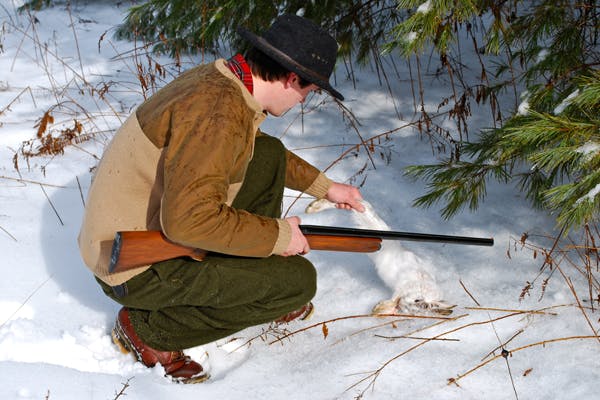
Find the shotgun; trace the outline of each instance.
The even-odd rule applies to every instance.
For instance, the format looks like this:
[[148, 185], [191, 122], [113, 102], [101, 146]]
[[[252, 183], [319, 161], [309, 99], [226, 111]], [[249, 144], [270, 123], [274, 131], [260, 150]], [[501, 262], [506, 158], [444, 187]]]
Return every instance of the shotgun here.
[[[484, 238], [430, 234], [401, 232], [307, 225], [299, 225], [307, 240], [311, 250], [319, 250], [357, 252], [375, 252], [381, 249], [381, 240], [404, 240], [486, 246], [492, 246], [494, 242], [493, 238]], [[204, 250], [185, 246], [172, 242], [160, 231], [118, 231], [115, 236], [113, 243], [109, 268], [109, 273], [116, 273], [170, 259], [180, 257], [189, 257], [198, 261], [202, 260], [208, 252]]]

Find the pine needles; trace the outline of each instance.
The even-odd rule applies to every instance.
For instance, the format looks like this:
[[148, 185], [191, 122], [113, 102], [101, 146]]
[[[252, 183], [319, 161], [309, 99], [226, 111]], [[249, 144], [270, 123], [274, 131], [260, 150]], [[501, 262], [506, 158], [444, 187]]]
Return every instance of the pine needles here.
[[[464, 24], [471, 35], [477, 15], [489, 15], [488, 23], [481, 22], [485, 40], [482, 48], [473, 37], [477, 52], [485, 54], [486, 58], [479, 57], [482, 69], [482, 86], [477, 95], [478, 101], [509, 87], [522, 87], [528, 91], [517, 110], [498, 127], [484, 130], [471, 142], [460, 138], [455, 152], [437, 164], [412, 166], [406, 170], [406, 175], [427, 181], [427, 193], [416, 199], [414, 205], [429, 207], [439, 202], [443, 204], [442, 215], [448, 219], [464, 208], [476, 210], [486, 196], [486, 181], [492, 179], [505, 183], [515, 179], [534, 206], [546, 209], [556, 215], [557, 228], [565, 228], [564, 232], [582, 227], [585, 223], [596, 221], [600, 210], [600, 177], [598, 173], [600, 158], [600, 86], [598, 28], [600, 15], [593, 2], [541, 1], [528, 7], [522, 2], [461, 2], [459, 7], [453, 2], [431, 2], [430, 8], [422, 8], [394, 30], [397, 40], [389, 45], [406, 55], [422, 52], [428, 42], [439, 53], [443, 64], [447, 63], [454, 49], [449, 44], [461, 45], [456, 26]], [[488, 64], [497, 62], [494, 74], [498, 83], [489, 83]], [[413, 7], [419, 2], [405, 1], [400, 6]], [[503, 53], [505, 57], [496, 61], [489, 56]], [[448, 33], [449, 26], [454, 26], [453, 34]], [[497, 80], [507, 74], [506, 81]]]

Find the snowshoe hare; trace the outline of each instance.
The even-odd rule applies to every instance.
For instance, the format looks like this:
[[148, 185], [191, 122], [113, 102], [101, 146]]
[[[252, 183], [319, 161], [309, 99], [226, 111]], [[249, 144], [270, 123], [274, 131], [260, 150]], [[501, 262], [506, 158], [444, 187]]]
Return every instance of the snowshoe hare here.
[[[380, 251], [368, 254], [374, 263], [377, 273], [387, 286], [394, 290], [391, 298], [380, 302], [373, 307], [372, 314], [386, 314], [411, 313], [416, 314], [436, 314], [447, 315], [452, 312], [452, 307], [441, 300], [442, 293], [430, 271], [434, 270], [415, 254], [402, 246], [400, 242], [384, 240]], [[390, 230], [389, 226], [376, 214], [372, 206], [368, 202], [362, 201], [366, 209], [363, 213], [352, 211], [353, 218], [361, 229]], [[321, 199], [312, 202], [306, 209], [306, 213], [313, 213], [336, 207], [329, 200]]]

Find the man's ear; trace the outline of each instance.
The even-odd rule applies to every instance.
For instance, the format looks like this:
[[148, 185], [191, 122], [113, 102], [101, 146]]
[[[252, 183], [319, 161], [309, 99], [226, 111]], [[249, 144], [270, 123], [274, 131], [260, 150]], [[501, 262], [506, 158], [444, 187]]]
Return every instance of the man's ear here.
[[285, 79], [285, 83], [286, 87], [290, 87], [294, 82], [298, 82], [300, 78], [299, 77], [296, 73], [290, 71]]

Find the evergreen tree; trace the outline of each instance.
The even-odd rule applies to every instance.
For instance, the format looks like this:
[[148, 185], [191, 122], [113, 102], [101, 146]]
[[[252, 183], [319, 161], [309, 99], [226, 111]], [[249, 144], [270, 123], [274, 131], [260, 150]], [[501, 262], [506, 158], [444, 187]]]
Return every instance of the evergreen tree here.
[[376, 0], [365, 2], [358, 0], [326, 0], [314, 1], [292, 0], [285, 1], [269, 0], [238, 1], [208, 0], [203, 1], [189, 0], [150, 0], [142, 4], [131, 8], [125, 21], [118, 29], [117, 36], [121, 38], [140, 39], [154, 44], [154, 51], [176, 57], [183, 53], [196, 53], [206, 51], [217, 55], [221, 43], [227, 43], [239, 48], [244, 45], [236, 33], [237, 27], [243, 26], [252, 31], [259, 32], [269, 27], [274, 18], [283, 13], [288, 13], [302, 15], [319, 23], [335, 36], [340, 46], [340, 54], [364, 62], [370, 58], [378, 59], [380, 53], [377, 44], [382, 42], [384, 35], [389, 29], [400, 21], [400, 14], [393, 0]]
[[[217, 55], [223, 42], [240, 49], [242, 45], [235, 31], [240, 25], [258, 33], [268, 27], [274, 18], [282, 13], [300, 14], [317, 21], [334, 35], [340, 45], [340, 53], [351, 69], [351, 61], [362, 63], [373, 61], [377, 68], [382, 67], [380, 55], [398, 51], [409, 59], [433, 52], [440, 58], [436, 74], [446, 73], [450, 80], [452, 93], [440, 103], [457, 127], [455, 133], [434, 125], [421, 101], [419, 126], [438, 143], [446, 142], [452, 146], [449, 156], [436, 164], [413, 166], [405, 171], [409, 176], [427, 181], [428, 192], [414, 201], [419, 207], [443, 203], [442, 215], [449, 218], [465, 207], [475, 210], [486, 196], [486, 185], [491, 178], [505, 183], [515, 181], [535, 206], [553, 211], [559, 227], [569, 229], [597, 220], [600, 203], [600, 96], [599, 7], [594, 0], [396, 0], [323, 0], [319, 1], [281, 0], [224, 1], [210, 0], [151, 0], [131, 8], [125, 21], [118, 29], [117, 36], [151, 43], [156, 52], [169, 54], [176, 58], [183, 53], [209, 52]], [[466, 129], [472, 100], [489, 103], [492, 111], [491, 128], [483, 130], [471, 141]], [[526, 96], [505, 118], [497, 98], [510, 90], [526, 92]], [[476, 82], [469, 82], [468, 77], [477, 66], [468, 66], [466, 74], [460, 59], [468, 44], [477, 55], [482, 69]], [[31, 0], [25, 3], [32, 8], [48, 5], [51, 0]]]
[[[455, 44], [461, 41], [460, 33], [466, 31], [480, 55], [482, 71], [479, 87], [481, 99], [487, 99], [514, 84], [526, 88], [526, 98], [507, 120], [502, 121], [502, 126], [483, 130], [474, 141], [462, 140], [457, 142], [456, 151], [439, 163], [408, 167], [407, 175], [427, 181], [428, 192], [414, 201], [417, 206], [430, 206], [439, 202], [443, 204], [442, 215], [450, 217], [466, 206], [474, 211], [486, 194], [486, 183], [490, 178], [506, 183], [515, 179], [534, 205], [553, 211], [556, 216], [558, 227], [568, 230], [596, 220], [600, 209], [600, 98], [600, 56], [598, 44], [599, 8], [593, 0], [579, 1], [509, 1], [469, 0], [460, 2], [439, 0], [426, 1], [400, 0], [398, 6], [417, 11], [395, 28], [395, 37], [386, 50], [399, 49], [403, 55], [420, 54], [430, 45], [438, 52], [442, 65], [452, 73], [457, 67], [450, 62], [457, 59]], [[503, 62], [496, 65], [491, 83], [488, 71], [492, 62], [498, 63], [498, 55], [503, 55]], [[473, 33], [475, 25], [483, 33], [483, 45], [479, 46]]]

